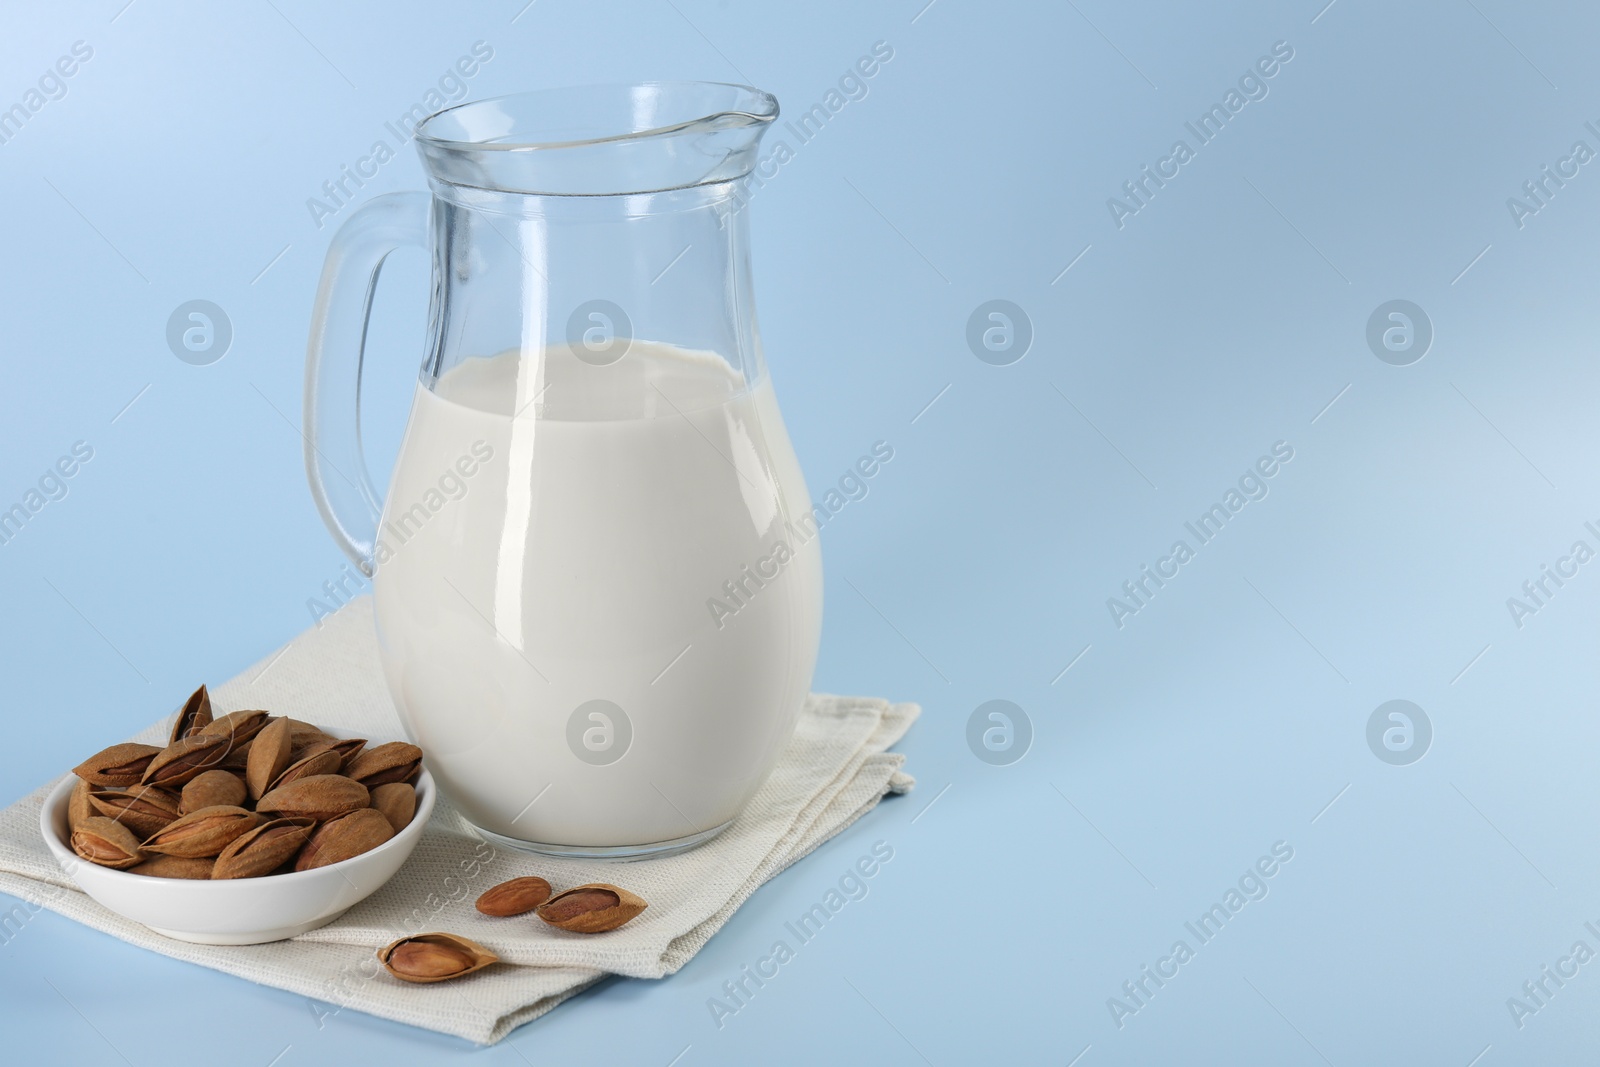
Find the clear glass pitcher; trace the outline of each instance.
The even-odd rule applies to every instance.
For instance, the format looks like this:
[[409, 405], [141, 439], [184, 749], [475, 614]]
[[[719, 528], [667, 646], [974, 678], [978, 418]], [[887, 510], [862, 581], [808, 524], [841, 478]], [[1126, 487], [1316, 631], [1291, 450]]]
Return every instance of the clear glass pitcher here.
[[[511, 846], [558, 854], [632, 856], [690, 848], [727, 827], [765, 779], [790, 736], [810, 683], [820, 636], [822, 572], [811, 503], [765, 368], [754, 312], [746, 226], [737, 181], [753, 167], [760, 137], [778, 113], [773, 97], [748, 87], [697, 82], [534, 92], [456, 106], [425, 119], [415, 134], [432, 192], [377, 196], [348, 219], [332, 240], [314, 309], [306, 369], [306, 464], [313, 495], [334, 537], [373, 580], [377, 628], [388, 685], [404, 724], [453, 802], [478, 829]], [[372, 294], [385, 256], [404, 244], [432, 248], [430, 328], [410, 418], [386, 498], [374, 491], [363, 460], [358, 413], [363, 347]]]

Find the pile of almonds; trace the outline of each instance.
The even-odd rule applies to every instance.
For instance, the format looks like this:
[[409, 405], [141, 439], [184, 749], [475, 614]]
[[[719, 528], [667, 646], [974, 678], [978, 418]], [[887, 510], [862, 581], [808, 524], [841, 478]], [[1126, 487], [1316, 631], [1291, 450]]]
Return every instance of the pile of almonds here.
[[[567, 931], [588, 934], [608, 932], [617, 929], [644, 911], [648, 904], [634, 893], [610, 884], [596, 883], [575, 887], [552, 896], [552, 885], [542, 877], [524, 876], [495, 885], [478, 897], [475, 907], [482, 914], [495, 917], [513, 917], [532, 912], [548, 924]], [[412, 983], [432, 983], [462, 977], [499, 962], [499, 957], [480, 944], [457, 935], [437, 931], [400, 939], [379, 950], [378, 959], [391, 975]]]
[[365, 739], [336, 739], [308, 723], [258, 710], [239, 711], [214, 719], [207, 690], [202, 685], [180, 710], [165, 748], [129, 742], [111, 746], [73, 769], [79, 779], [69, 801], [68, 819], [73, 851], [86, 861], [140, 875], [189, 879], [246, 878], [318, 868], [360, 855], [389, 840], [412, 820], [416, 805], [415, 783], [423, 755], [417, 746], [397, 741], [368, 748]]
[[[213, 718], [208, 692], [202, 685], [179, 710], [166, 747], [132, 743], [113, 745], [80, 764], [68, 811], [71, 848], [86, 861], [140, 875], [189, 879], [243, 878], [310, 870], [357, 856], [389, 840], [412, 821], [423, 752], [415, 745], [396, 741], [368, 748], [365, 739], [337, 739], [306, 722], [251, 709]], [[571, 932], [591, 934], [615, 930], [646, 910], [644, 899], [611, 884], [587, 884], [554, 894], [546, 879], [528, 875], [493, 886], [476, 900], [477, 911], [493, 917], [513, 917], [533, 912], [547, 924]], [[407, 982], [428, 983], [463, 977], [500, 961], [494, 952], [466, 938], [447, 933], [425, 933], [397, 940], [380, 950], [377, 957], [390, 974]]]

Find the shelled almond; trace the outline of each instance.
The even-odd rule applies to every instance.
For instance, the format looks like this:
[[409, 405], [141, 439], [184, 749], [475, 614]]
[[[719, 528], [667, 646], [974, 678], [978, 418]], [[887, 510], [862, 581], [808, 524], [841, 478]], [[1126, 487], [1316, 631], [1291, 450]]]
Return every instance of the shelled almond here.
[[[475, 904], [477, 912], [497, 919], [512, 918], [532, 912], [549, 925], [572, 933], [599, 934], [617, 929], [642, 913], [648, 905], [644, 900], [627, 890], [608, 884], [585, 884], [553, 895], [550, 881], [538, 876], [522, 876], [497, 884], [480, 895]], [[499, 962], [497, 955], [475, 942], [451, 933], [439, 932], [415, 935], [392, 942], [377, 952], [379, 962], [394, 978], [413, 983], [432, 983], [463, 977]]]
[[475, 906], [480, 913], [495, 917], [513, 917], [532, 911], [549, 899], [553, 889], [545, 878], [534, 876], [524, 876], [506, 881], [490, 888], [477, 899]]

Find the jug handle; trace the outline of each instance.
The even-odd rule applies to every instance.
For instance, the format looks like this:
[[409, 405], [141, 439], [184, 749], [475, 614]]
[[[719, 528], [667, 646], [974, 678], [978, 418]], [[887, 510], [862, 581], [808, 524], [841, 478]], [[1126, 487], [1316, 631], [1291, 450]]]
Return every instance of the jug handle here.
[[319, 513], [341, 549], [370, 577], [374, 572], [374, 551], [383, 500], [374, 488], [364, 458], [360, 429], [360, 399], [365, 340], [373, 295], [385, 258], [399, 247], [428, 245], [430, 195], [420, 192], [394, 192], [372, 198], [343, 223], [330, 242], [314, 305], [306, 358], [303, 427], [306, 473]]

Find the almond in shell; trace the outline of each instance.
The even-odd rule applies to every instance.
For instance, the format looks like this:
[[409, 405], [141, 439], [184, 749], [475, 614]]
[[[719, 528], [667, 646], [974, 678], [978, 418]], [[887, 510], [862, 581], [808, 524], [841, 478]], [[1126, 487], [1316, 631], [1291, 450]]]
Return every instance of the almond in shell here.
[[169, 738], [169, 743], [178, 741], [205, 728], [213, 721], [213, 715], [208, 691], [206, 685], [201, 685], [187, 700], [176, 716]]
[[318, 827], [297, 856], [293, 870], [302, 871], [323, 867], [363, 854], [391, 839], [396, 832], [381, 812], [369, 807], [351, 811], [328, 820]]
[[314, 725], [294, 718], [289, 718], [291, 741], [294, 748], [297, 752], [307, 748], [311, 745], [328, 739], [329, 735]]
[[183, 786], [180, 798], [180, 814], [188, 814], [201, 808], [220, 805], [231, 806], [243, 806], [247, 797], [247, 790], [244, 782], [239, 776], [229, 771], [217, 769], [203, 772]]
[[413, 782], [418, 775], [423, 755], [421, 748], [406, 742], [389, 742], [360, 752], [345, 765], [343, 773], [369, 787], [395, 782]]
[[74, 768], [74, 774], [93, 785], [123, 787], [137, 785], [151, 762], [162, 750], [155, 746], [129, 742], [108, 747]]
[[141, 839], [146, 838], [167, 826], [181, 815], [178, 798], [162, 790], [149, 787], [135, 787], [124, 789], [93, 786], [88, 799], [96, 814], [110, 818], [126, 826]]
[[370, 790], [371, 806], [383, 813], [397, 833], [410, 823], [415, 814], [417, 800], [415, 788], [408, 783], [386, 783]]
[[233, 841], [257, 826], [260, 819], [255, 813], [238, 806], [218, 805], [204, 808], [183, 816], [146, 840], [142, 847], [146, 851], [190, 858], [215, 856]]
[[290, 724], [286, 718], [274, 718], [251, 740], [246, 766], [246, 784], [253, 799], [258, 799], [267, 792], [278, 777], [289, 764], [292, 747]]
[[272, 819], [232, 841], [217, 857], [211, 877], [217, 879], [233, 879], [263, 876], [271, 873], [290, 860], [305, 844], [315, 827], [315, 820], [302, 817]]
[[217, 767], [227, 754], [230, 741], [226, 736], [212, 735], [202, 732], [172, 743], [152, 757], [140, 780], [142, 784], [177, 789], [207, 770]]
[[236, 743], [228, 751], [226, 755], [217, 765], [220, 769], [225, 769], [237, 773], [242, 779], [248, 769], [248, 755], [254, 741], [246, 741], [242, 743]]
[[74, 830], [86, 819], [97, 813], [88, 799], [93, 786], [86, 780], [79, 777], [69, 798], [67, 817], [69, 831]]
[[462, 977], [499, 962], [499, 957], [484, 947], [468, 939], [447, 933], [426, 933], [394, 941], [378, 951], [378, 959], [390, 974], [404, 981], [416, 983], [431, 983]]
[[343, 739], [330, 737], [308, 746], [296, 755], [297, 759], [311, 754], [329, 751], [335, 752], [340, 758], [341, 773], [343, 767], [347, 766], [355, 757], [363, 751], [367, 743], [367, 739], [355, 738]]
[[628, 891], [613, 885], [596, 883], [577, 887], [556, 895], [536, 909], [538, 916], [547, 923], [567, 931], [579, 933], [600, 933], [616, 929], [641, 913], [647, 906], [646, 902]]
[[269, 713], [263, 710], [241, 710], [226, 715], [211, 722], [200, 732], [213, 736], [223, 736], [231, 739], [232, 744], [236, 747], [250, 741], [267, 726], [270, 718]]
[[370, 794], [365, 786], [341, 775], [324, 774], [302, 778], [270, 791], [258, 800], [256, 806], [257, 811], [285, 816], [304, 816], [323, 821], [344, 813], [369, 806]]
[[128, 873], [153, 877], [193, 880], [207, 880], [212, 877], [213, 860], [209, 858], [189, 858], [157, 854], [128, 869]]
[[102, 816], [91, 816], [71, 833], [70, 845], [79, 857], [101, 866], [124, 870], [144, 860], [138, 840], [128, 828], [113, 820]]
[[314, 751], [308, 751], [286, 767], [270, 785], [270, 789], [274, 790], [305, 777], [338, 773], [342, 760], [338, 752], [327, 748], [320, 748]]

